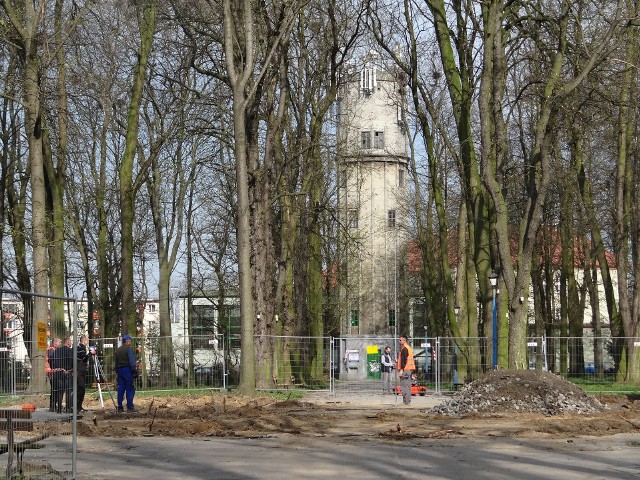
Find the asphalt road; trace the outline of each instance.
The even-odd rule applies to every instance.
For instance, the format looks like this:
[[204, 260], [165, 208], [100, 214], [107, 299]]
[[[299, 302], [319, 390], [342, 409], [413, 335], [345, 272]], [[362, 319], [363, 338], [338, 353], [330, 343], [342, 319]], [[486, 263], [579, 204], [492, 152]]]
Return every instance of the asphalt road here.
[[[556, 439], [516, 439], [504, 437], [388, 440], [370, 436], [357, 436], [346, 434], [338, 438], [305, 436], [285, 434], [261, 438], [244, 439], [212, 437], [182, 438], [178, 437], [78, 438], [77, 480], [137, 479], [160, 480], [218, 479], [223, 480], [258, 479], [380, 479], [485, 480], [640, 480], [640, 434]], [[338, 397], [318, 393], [312, 401], [394, 408], [428, 409], [444, 400], [439, 396], [414, 397], [410, 407], [401, 406], [396, 396], [346, 395]], [[58, 436], [45, 440], [47, 448], [28, 452], [26, 458], [48, 462], [59, 471], [71, 470], [70, 439]]]
[[[221, 438], [79, 438], [77, 476], [78, 480], [135, 479], [171, 480], [206, 479], [234, 480], [245, 479], [368, 479], [377, 478], [392, 479], [557, 480], [621, 480], [640, 479], [640, 435], [624, 435], [556, 440], [490, 438], [486, 439], [415, 439], [391, 443], [373, 438], [343, 436], [338, 439], [322, 437], [311, 438], [292, 435], [280, 435], [276, 437], [245, 439]], [[56, 446], [54, 439], [47, 449], [32, 453], [36, 454], [46, 450], [50, 462]], [[70, 468], [67, 456], [64, 465], [56, 465], [61, 469]]]

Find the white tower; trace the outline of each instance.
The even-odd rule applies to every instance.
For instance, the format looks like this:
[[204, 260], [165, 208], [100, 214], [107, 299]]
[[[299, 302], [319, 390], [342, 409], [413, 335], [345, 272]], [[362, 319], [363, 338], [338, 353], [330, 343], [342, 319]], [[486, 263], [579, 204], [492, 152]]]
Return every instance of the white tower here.
[[338, 162], [338, 201], [341, 224], [340, 256], [341, 260], [341, 334], [382, 335], [397, 335], [399, 285], [402, 257], [407, 237], [406, 223], [407, 145], [403, 122], [403, 88], [394, 71], [376, 63], [373, 57], [358, 66], [350, 66], [343, 78], [343, 85], [338, 104], [339, 157]]

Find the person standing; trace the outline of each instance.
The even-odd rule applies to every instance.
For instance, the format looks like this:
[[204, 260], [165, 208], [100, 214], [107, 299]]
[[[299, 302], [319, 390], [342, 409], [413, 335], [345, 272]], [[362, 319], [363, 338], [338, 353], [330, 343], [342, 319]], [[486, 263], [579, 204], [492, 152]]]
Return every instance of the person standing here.
[[84, 334], [80, 339], [78, 345], [76, 346], [77, 366], [77, 398], [75, 403], [78, 413], [84, 412], [83, 403], [86, 390], [86, 379], [90, 355], [88, 350], [89, 338]]
[[118, 388], [117, 389], [117, 396], [118, 412], [124, 412], [123, 404], [124, 398], [126, 393], [127, 410], [131, 412], [135, 411], [134, 402], [135, 389], [134, 380], [137, 375], [137, 365], [134, 352], [131, 346], [132, 342], [132, 337], [125, 334], [122, 338], [122, 345], [115, 351], [115, 363], [116, 367]]
[[45, 371], [50, 383], [50, 399], [49, 412], [56, 412], [56, 402], [55, 404], [56, 397], [55, 393], [58, 386], [54, 384], [54, 378], [52, 365], [52, 359], [54, 352], [61, 344], [61, 338], [55, 337], [52, 342], [52, 345], [48, 347], [45, 356]]
[[57, 413], [62, 413], [63, 398], [66, 397], [66, 408], [63, 410], [68, 413], [72, 412], [73, 405], [72, 392], [73, 357], [74, 353], [71, 347], [71, 338], [65, 337], [62, 341], [62, 345], [55, 350], [50, 356], [50, 364], [52, 371], [55, 396], [54, 401], [54, 408]]
[[415, 369], [415, 365], [413, 353], [411, 348], [408, 344], [408, 337], [403, 335], [399, 340], [401, 348], [398, 356], [397, 367], [401, 385], [403, 400], [403, 404], [408, 405], [411, 403], [411, 386], [412, 376]]
[[392, 382], [393, 362], [391, 354], [391, 346], [386, 346], [383, 351], [381, 358], [381, 370], [383, 394], [387, 395], [392, 393]]

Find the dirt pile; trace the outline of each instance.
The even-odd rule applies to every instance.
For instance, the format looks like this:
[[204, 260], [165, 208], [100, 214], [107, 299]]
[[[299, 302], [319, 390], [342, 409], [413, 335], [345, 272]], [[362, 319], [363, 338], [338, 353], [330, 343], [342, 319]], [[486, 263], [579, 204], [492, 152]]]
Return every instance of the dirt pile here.
[[586, 394], [581, 388], [554, 374], [545, 371], [525, 370], [501, 370], [489, 372], [479, 379], [465, 386], [451, 399], [431, 409], [432, 413], [454, 416], [472, 413], [503, 413], [507, 412], [538, 413], [552, 416], [566, 413], [589, 414], [606, 411], [606, 407], [597, 399]]

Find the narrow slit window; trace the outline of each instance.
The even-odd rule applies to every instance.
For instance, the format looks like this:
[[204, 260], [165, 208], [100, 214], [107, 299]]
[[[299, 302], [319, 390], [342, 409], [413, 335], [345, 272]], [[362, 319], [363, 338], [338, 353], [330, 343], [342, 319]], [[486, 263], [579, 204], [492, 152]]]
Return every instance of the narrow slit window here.
[[388, 227], [395, 227], [396, 225], [396, 210], [394, 209], [388, 211]]
[[383, 149], [385, 145], [384, 144], [384, 132], [380, 131], [375, 131], [374, 134], [374, 148], [379, 149]]
[[361, 134], [361, 145], [362, 149], [370, 149], [371, 147], [371, 132], [367, 131], [362, 131]]
[[359, 324], [359, 311], [357, 310], [351, 310], [351, 317], [350, 322], [352, 327], [357, 327]]

